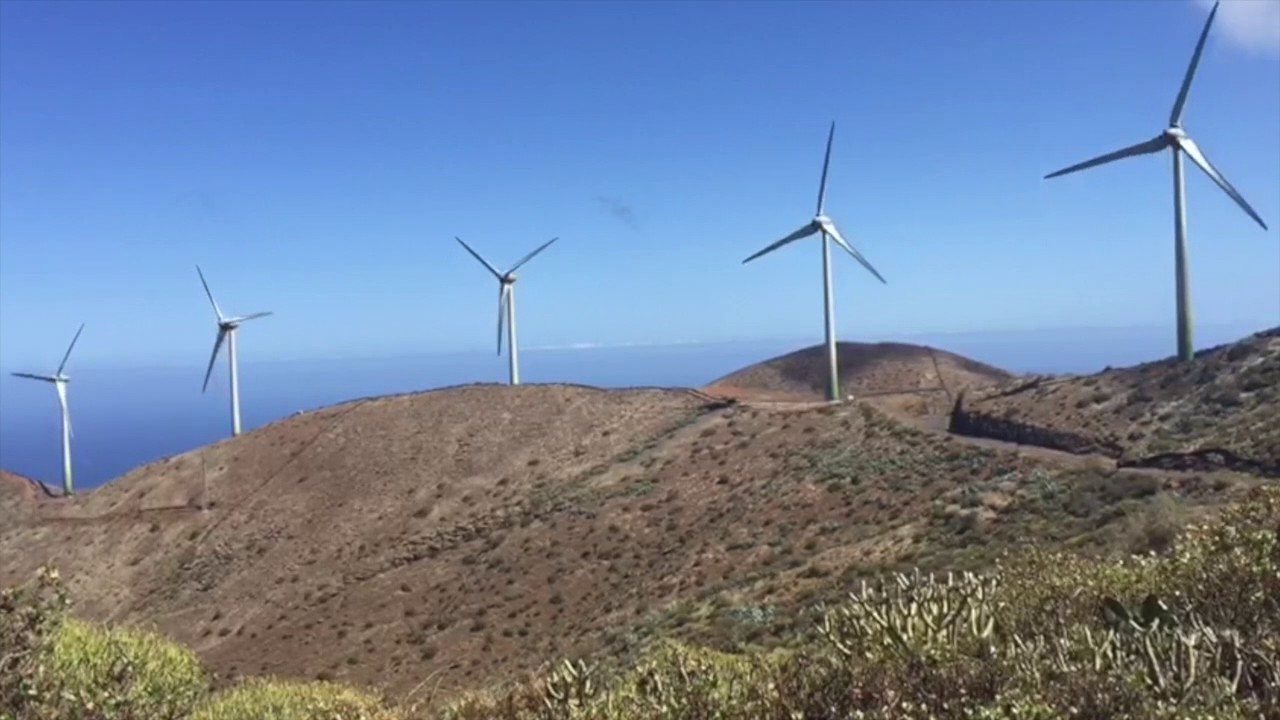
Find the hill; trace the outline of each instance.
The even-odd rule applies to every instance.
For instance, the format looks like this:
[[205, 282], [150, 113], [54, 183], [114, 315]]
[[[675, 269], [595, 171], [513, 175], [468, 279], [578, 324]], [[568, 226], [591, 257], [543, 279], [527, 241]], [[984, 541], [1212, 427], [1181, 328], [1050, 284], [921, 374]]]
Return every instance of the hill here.
[[[845, 394], [860, 397], [902, 394], [941, 394], [950, 397], [964, 387], [988, 385], [1010, 379], [1010, 373], [940, 349], [912, 344], [838, 342], [837, 347], [837, 364], [842, 389]], [[704, 388], [709, 393], [745, 398], [807, 401], [824, 400], [826, 391], [827, 369], [825, 346], [816, 345], [748, 366], [714, 381]]]
[[1236, 342], [1199, 352], [1193, 361], [1185, 364], [1172, 358], [1128, 368], [1110, 369], [1093, 375], [1073, 377], [1044, 377], [1009, 381], [997, 387], [967, 392], [957, 403], [949, 423], [952, 433], [1039, 445], [1077, 453], [1100, 453], [1115, 459], [1122, 465], [1198, 469], [1227, 467], [1280, 478], [1280, 328], [1272, 328]]
[[1117, 470], [1114, 465], [955, 438], [903, 424], [869, 404], [785, 406], [716, 401], [692, 391], [653, 389], [610, 391], [575, 386], [463, 387], [352, 402], [284, 419], [244, 435], [139, 468], [99, 489], [57, 502], [39, 502], [21, 521], [0, 525], [0, 586], [19, 582], [51, 560], [68, 579], [77, 614], [96, 620], [152, 624], [192, 647], [225, 679], [251, 673], [340, 679], [405, 693], [428, 678], [443, 690], [485, 686], [562, 656], [601, 654], [621, 662], [656, 637], [681, 637], [721, 647], [786, 643], [809, 628], [809, 617], [787, 610], [842, 596], [852, 578], [907, 564], [933, 568], [983, 567], [1005, 548], [1030, 542], [1083, 549], [1162, 547], [1176, 522], [1211, 510], [1256, 483], [1248, 474]]
[[45, 498], [55, 497], [57, 493], [36, 480], [8, 471], [0, 469], [0, 526], [10, 524], [30, 515], [38, 503]]

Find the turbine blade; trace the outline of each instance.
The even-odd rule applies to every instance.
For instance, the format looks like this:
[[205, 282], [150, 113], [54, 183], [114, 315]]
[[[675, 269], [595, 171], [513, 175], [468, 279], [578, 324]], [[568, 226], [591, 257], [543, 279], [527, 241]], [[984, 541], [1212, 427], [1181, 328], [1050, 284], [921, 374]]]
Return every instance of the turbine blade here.
[[1207, 18], [1194, 51], [1170, 115], [1169, 124], [1174, 127], [1179, 125], [1189, 90], [1202, 55], [1209, 31], [1219, 6], [1219, 1], [1215, 3]]
[[82, 331], [85, 325], [83, 322], [82, 324], [73, 338], [59, 366], [56, 374], [60, 376], [68, 360], [72, 350]]
[[220, 326], [217, 335], [210, 358], [202, 389], [202, 393], [206, 391], [209, 380], [219, 351], [226, 336], [227, 330]]
[[500, 286], [498, 309], [497, 336], [497, 353], [500, 357], [502, 350], [502, 337], [506, 307], [508, 302], [508, 296], [509, 286], [503, 282]]
[[783, 246], [818, 232], [820, 226], [813, 222], [811, 222], [794, 232], [743, 260], [743, 264], [747, 263], [757, 258], [767, 254]]
[[841, 247], [853, 257], [878, 279], [884, 284], [888, 283], [875, 268], [849, 243], [844, 238], [833, 223], [828, 222], [823, 224], [823, 230]]
[[1169, 140], [1163, 134], [1153, 139], [1136, 144], [1111, 153], [1106, 154], [1046, 175], [1044, 179], [1049, 179], [1064, 175], [1129, 157], [1157, 152], [1169, 146]]
[[231, 319], [230, 322], [234, 322], [238, 323], [272, 315], [273, 311], [268, 311], [264, 312], [260, 312]]
[[502, 275], [489, 263], [467, 244], [455, 235], [455, 239], [459, 243], [477, 260], [493, 274], [496, 278], [501, 279]]
[[1212, 180], [1246, 213], [1266, 231], [1267, 225], [1233, 186], [1212, 164], [1190, 136], [1184, 136], [1178, 140], [1178, 147]]
[[56, 378], [52, 376], [38, 375], [36, 374], [17, 372], [12, 373], [12, 375], [17, 377], [48, 382], [55, 382]]
[[553, 243], [559, 238], [556, 237], [540, 246], [516, 263], [509, 272], [513, 272], [526, 263]]
[[823, 215], [826, 186], [834, 132], [835, 123], [833, 120], [830, 127], [828, 140], [826, 148], [818, 198], [816, 215]]
[[213, 296], [205, 278], [199, 266], [197, 264], [196, 268], [205, 291], [215, 311], [216, 316], [221, 323], [224, 319], [224, 317]]

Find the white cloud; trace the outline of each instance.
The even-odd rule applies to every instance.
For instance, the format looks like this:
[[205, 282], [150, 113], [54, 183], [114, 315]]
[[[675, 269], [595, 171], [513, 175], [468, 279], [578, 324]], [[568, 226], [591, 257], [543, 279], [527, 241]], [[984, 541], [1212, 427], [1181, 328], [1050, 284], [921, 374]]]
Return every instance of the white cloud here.
[[[1214, 34], [1220, 33], [1222, 38], [1233, 45], [1251, 51], [1280, 53], [1280, 0], [1221, 0]], [[1207, 11], [1213, 4], [1213, 0], [1195, 0], [1197, 6]]]

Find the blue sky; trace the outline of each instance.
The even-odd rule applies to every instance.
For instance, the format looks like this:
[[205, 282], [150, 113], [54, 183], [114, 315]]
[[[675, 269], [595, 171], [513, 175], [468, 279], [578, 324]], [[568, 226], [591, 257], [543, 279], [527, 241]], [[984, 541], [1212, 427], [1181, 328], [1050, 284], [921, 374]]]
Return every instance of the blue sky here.
[[[827, 123], [837, 121], [827, 210], [890, 282], [882, 287], [847, 257], [836, 257], [837, 323], [842, 337], [1035, 328], [1173, 324], [1172, 205], [1168, 155], [1139, 158], [1047, 182], [1044, 173], [1152, 136], [1162, 128], [1207, 9], [1202, 2], [443, 3], [4, 2], [0, 12], [0, 367], [50, 371], [80, 321], [89, 323], [73, 363], [202, 365], [215, 330], [193, 266], [201, 263], [225, 311], [276, 311], [241, 333], [241, 358], [263, 360], [463, 351], [493, 347], [496, 285], [451, 239], [458, 234], [500, 266], [555, 235], [562, 239], [523, 271], [517, 290], [521, 347], [821, 337], [819, 243], [804, 241], [744, 267], [741, 259], [807, 221], [813, 209]], [[1272, 227], [1261, 231], [1197, 170], [1188, 175], [1192, 295], [1197, 322], [1261, 327], [1280, 323], [1280, 17], [1264, 0], [1228, 1], [1210, 39], [1183, 121], [1194, 138]]]

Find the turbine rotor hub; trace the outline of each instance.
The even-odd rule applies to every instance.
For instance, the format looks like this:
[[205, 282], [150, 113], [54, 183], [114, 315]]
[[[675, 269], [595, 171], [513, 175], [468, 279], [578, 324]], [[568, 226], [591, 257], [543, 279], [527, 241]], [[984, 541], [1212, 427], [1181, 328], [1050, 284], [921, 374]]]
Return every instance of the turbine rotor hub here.
[[512, 273], [508, 273], [502, 277], [501, 282], [505, 285], [512, 285], [517, 281], [517, 276]]
[[1178, 123], [1169, 127], [1162, 132], [1167, 137], [1174, 140], [1181, 139], [1187, 137], [1187, 133], [1185, 131]]

